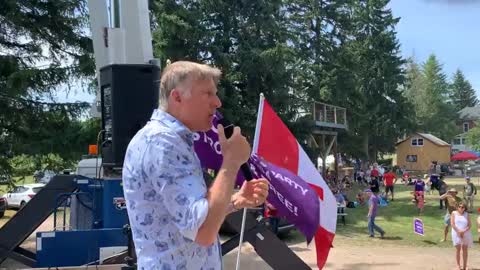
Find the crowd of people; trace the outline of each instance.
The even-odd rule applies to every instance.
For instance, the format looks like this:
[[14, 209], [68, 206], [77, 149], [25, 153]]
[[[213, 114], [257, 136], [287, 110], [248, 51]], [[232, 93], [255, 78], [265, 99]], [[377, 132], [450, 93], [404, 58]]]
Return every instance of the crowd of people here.
[[[447, 240], [448, 233], [450, 230], [453, 244], [456, 249], [456, 260], [458, 269], [467, 269], [468, 253], [468, 248], [473, 245], [472, 223], [470, 215], [474, 210], [474, 198], [477, 193], [477, 189], [470, 177], [466, 176], [463, 191], [463, 198], [458, 196], [458, 192], [454, 187], [449, 187], [445, 180], [445, 175], [439, 170], [440, 166], [433, 161], [428, 174], [416, 175], [409, 172], [405, 169], [401, 169], [396, 172], [390, 169], [379, 166], [376, 164], [369, 166], [367, 170], [357, 170], [354, 174], [354, 178], [357, 183], [364, 188], [362, 192], [358, 193], [355, 199], [354, 205], [366, 205], [368, 208], [367, 221], [369, 237], [375, 237], [375, 232], [379, 233], [381, 238], [385, 236], [385, 231], [375, 223], [378, 207], [393, 202], [395, 198], [395, 185], [399, 179], [401, 184], [408, 186], [412, 186], [412, 202], [418, 210], [418, 216], [423, 215], [426, 200], [425, 194], [434, 195], [435, 190], [438, 191], [438, 207], [446, 210], [443, 220], [444, 226], [442, 242]], [[480, 215], [476, 220], [479, 236], [479, 244], [480, 242]], [[342, 197], [338, 190], [334, 190], [336, 197]], [[462, 262], [465, 268], [461, 268]]]

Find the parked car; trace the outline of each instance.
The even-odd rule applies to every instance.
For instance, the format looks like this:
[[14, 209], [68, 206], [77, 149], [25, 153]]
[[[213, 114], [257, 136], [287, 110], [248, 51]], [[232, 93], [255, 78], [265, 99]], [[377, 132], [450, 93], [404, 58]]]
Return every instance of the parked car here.
[[2, 197], [0, 197], [0, 217], [1, 219], [4, 215], [6, 210], [6, 199]]
[[7, 193], [2, 197], [6, 199], [6, 201], [7, 208], [21, 208], [33, 198], [45, 185], [46, 184], [39, 183], [35, 184], [29, 184], [17, 186], [12, 190], [8, 193]]

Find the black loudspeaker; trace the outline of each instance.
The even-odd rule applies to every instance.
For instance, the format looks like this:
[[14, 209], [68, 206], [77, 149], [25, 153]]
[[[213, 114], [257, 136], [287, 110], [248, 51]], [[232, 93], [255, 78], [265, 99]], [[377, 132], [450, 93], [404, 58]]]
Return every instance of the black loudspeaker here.
[[102, 165], [106, 168], [118, 168], [123, 166], [123, 162], [127, 146], [133, 137], [149, 120], [154, 109], [158, 107], [160, 77], [160, 67], [153, 65], [121, 64], [113, 64], [101, 68], [100, 73], [101, 106], [102, 118], [103, 139], [101, 147], [102, 151]]

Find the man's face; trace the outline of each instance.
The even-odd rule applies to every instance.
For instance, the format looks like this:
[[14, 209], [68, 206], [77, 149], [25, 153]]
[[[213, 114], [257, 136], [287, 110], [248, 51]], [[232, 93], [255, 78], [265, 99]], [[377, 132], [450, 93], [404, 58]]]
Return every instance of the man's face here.
[[221, 107], [222, 103], [217, 95], [217, 89], [215, 83], [211, 78], [206, 80], [193, 80], [191, 83], [191, 90], [190, 95], [183, 95], [181, 99], [181, 111], [183, 123], [193, 132], [203, 131], [207, 131], [211, 129], [213, 118], [217, 109]]

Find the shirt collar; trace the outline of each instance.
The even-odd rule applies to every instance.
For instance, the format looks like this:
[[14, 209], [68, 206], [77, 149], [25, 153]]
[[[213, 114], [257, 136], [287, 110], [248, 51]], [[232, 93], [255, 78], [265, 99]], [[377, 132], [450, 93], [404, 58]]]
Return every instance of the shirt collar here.
[[193, 145], [193, 137], [194, 133], [180, 121], [170, 114], [164, 111], [159, 109], [155, 109], [151, 117], [152, 122], [153, 121], [158, 121], [165, 125], [174, 131], [178, 134], [191, 146]]

